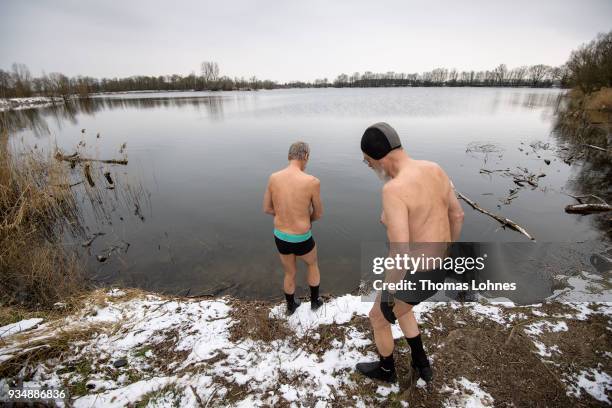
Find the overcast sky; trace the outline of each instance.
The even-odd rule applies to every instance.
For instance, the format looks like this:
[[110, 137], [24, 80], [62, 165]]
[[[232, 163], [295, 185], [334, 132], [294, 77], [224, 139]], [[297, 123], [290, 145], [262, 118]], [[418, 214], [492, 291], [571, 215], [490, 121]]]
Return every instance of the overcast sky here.
[[211, 60], [219, 62], [221, 74], [232, 76], [250, 76], [281, 81], [323, 78], [333, 79], [340, 73], [371, 71], [422, 72], [440, 66], [461, 69], [489, 69], [503, 62], [510, 67], [539, 63], [559, 65], [565, 62], [571, 50], [600, 32], [612, 30], [612, 0], [532, 0], [494, 1], [490, 0], [378, 1], [259, 0], [173, 1], [0, 0], [0, 68], [8, 69], [13, 62], [24, 62], [36, 76], [44, 71], [105, 77], [199, 72], [200, 61]]

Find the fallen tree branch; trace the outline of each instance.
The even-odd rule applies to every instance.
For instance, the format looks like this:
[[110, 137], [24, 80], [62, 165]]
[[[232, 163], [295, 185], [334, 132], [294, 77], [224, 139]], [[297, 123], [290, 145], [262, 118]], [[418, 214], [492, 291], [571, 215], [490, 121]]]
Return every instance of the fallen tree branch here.
[[[612, 206], [609, 204], [602, 198], [592, 194], [577, 196], [566, 194], [579, 202], [579, 204], [573, 204], [565, 206], [565, 211], [568, 213], [581, 214], [585, 214], [598, 213], [612, 211]], [[593, 199], [599, 202], [594, 203], [590, 203], [585, 199]]]
[[612, 211], [612, 206], [606, 203], [586, 203], [582, 204], [577, 204], [567, 205], [565, 208], [565, 212], [569, 213], [578, 214], [587, 214], [605, 212]]
[[85, 247], [89, 247], [97, 237], [105, 235], [105, 233], [101, 232], [97, 232], [93, 234], [93, 237], [82, 243], [82, 246]]
[[83, 162], [97, 162], [111, 164], [127, 165], [129, 160], [123, 159], [107, 159], [107, 160], [91, 158], [81, 157], [78, 153], [74, 153], [70, 155], [64, 155], [58, 151], [55, 155], [55, 158], [60, 161], [66, 161], [72, 164]]
[[566, 194], [569, 196], [575, 199], [581, 204], [583, 204], [585, 198], [592, 198], [597, 200], [601, 203], [606, 204], [608, 203], [603, 199], [597, 196], [592, 194], [577, 196], [572, 195], [570, 194]]
[[507, 218], [494, 214], [487, 210], [481, 207], [476, 203], [466, 196], [459, 191], [455, 190], [458, 197], [463, 200], [474, 209], [498, 221], [504, 227], [508, 227], [524, 235], [531, 240], [535, 241], [535, 238], [530, 234], [524, 228], [513, 221]]
[[605, 152], [608, 152], [608, 150], [604, 148], [597, 146], [589, 144], [583, 144], [584, 146], [597, 150]]

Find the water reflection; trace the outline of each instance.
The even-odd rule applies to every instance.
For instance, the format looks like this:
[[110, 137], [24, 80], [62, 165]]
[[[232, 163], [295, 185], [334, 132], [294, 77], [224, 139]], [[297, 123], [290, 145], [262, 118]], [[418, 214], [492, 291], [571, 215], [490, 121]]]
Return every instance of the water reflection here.
[[[572, 175], [567, 182], [567, 188], [575, 195], [580, 196], [595, 195], [602, 198], [608, 203], [612, 203], [612, 156], [609, 152], [605, 152], [590, 148], [586, 145], [597, 146], [607, 148], [612, 145], [612, 115], [603, 113], [583, 113], [571, 109], [566, 100], [562, 100], [559, 104], [556, 113], [553, 131], [553, 135], [557, 141], [561, 156], [574, 170]], [[612, 240], [612, 216], [608, 213], [586, 215], [596, 227], [608, 240]]]
[[7, 130], [11, 133], [28, 129], [40, 137], [49, 134], [50, 130], [48, 122], [53, 121], [60, 130], [65, 122], [72, 124], [78, 124], [77, 116], [81, 114], [92, 116], [103, 110], [124, 109], [144, 109], [193, 107], [199, 110], [203, 109], [213, 118], [219, 119], [223, 117], [223, 105], [227, 97], [223, 96], [205, 96], [201, 97], [153, 97], [141, 98], [95, 97], [83, 99], [72, 99], [63, 104], [58, 104], [40, 108], [25, 109], [0, 112], [0, 127]]
[[[0, 113], [1, 125], [26, 142], [43, 146], [46, 139], [69, 155], [82, 141], [84, 155], [115, 159], [121, 155], [119, 147], [127, 142], [128, 166], [91, 165], [101, 181], [108, 170], [119, 185], [142, 186], [147, 202], [116, 198], [120, 188], [93, 198], [110, 200], [111, 210], [100, 215], [85, 199], [84, 206], [90, 206], [89, 233], [106, 232], [88, 248], [92, 277], [106, 283], [119, 283], [176, 293], [185, 292], [273, 298], [281, 291], [282, 273], [271, 237], [271, 219], [260, 212], [261, 194], [269, 174], [285, 164], [287, 146], [298, 138], [308, 140], [313, 151], [309, 171], [321, 179], [327, 217], [313, 227], [320, 250], [320, 265], [325, 277], [325, 292], [346, 293], [357, 287], [361, 242], [385, 240], [384, 230], [380, 225], [380, 183], [362, 163], [358, 141], [363, 130], [374, 121], [386, 120], [396, 126], [411, 156], [440, 162], [461, 191], [485, 207], [524, 225], [541, 242], [590, 240], [610, 231], [602, 216], [576, 216], [563, 213], [563, 207], [574, 200], [566, 195], [599, 192], [609, 198], [610, 164], [597, 152], [580, 149], [581, 136], [571, 136], [553, 116], [559, 104], [558, 90], [502, 89], [348, 89], [294, 90], [252, 92], [133, 94], [98, 97], [45, 108]], [[466, 207], [466, 224], [461, 238], [465, 241], [509, 242], [526, 239], [515, 232], [502, 230], [497, 222]], [[480, 168], [516, 170], [517, 166], [545, 176], [536, 188], [524, 188], [508, 205], [501, 202], [515, 186], [512, 179], [497, 172], [484, 176]], [[470, 143], [481, 140], [499, 145], [500, 151], [483, 164], [482, 157], [465, 152]], [[122, 241], [130, 244], [129, 250], [115, 250], [103, 264], [95, 258]], [[576, 151], [584, 153], [569, 166], [561, 160]], [[550, 149], [531, 149], [532, 141], [550, 145]], [[594, 133], [592, 144], [604, 145], [601, 133]], [[563, 270], [564, 259], [557, 257], [559, 265], [552, 265], [551, 270]], [[134, 203], [141, 203], [143, 219], [138, 216]], [[82, 171], [75, 174], [75, 181], [82, 179]]]

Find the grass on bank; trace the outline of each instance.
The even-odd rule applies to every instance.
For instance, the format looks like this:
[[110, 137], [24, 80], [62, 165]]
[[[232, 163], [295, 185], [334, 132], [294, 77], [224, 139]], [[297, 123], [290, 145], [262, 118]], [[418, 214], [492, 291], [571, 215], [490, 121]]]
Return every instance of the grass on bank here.
[[34, 150], [11, 152], [8, 143], [8, 132], [3, 130], [0, 134], [0, 305], [3, 309], [0, 313], [0, 325], [19, 320], [26, 313], [23, 308], [31, 312], [50, 308], [57, 302], [63, 302], [83, 290], [83, 270], [76, 256], [66, 251], [61, 242], [62, 233], [78, 227], [78, 211], [73, 191], [68, 187], [68, 171], [57, 161]]

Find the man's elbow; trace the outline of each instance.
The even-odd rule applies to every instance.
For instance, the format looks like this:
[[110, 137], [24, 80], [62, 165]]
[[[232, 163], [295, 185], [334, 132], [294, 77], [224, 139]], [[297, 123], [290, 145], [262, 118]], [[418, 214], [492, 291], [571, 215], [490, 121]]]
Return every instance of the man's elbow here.
[[454, 224], [462, 224], [464, 220], [464, 211], [460, 210], [462, 211], [457, 211], [452, 213], [450, 216], [451, 222]]
[[274, 209], [270, 207], [264, 207], [263, 210], [264, 213], [270, 215], [275, 215]]
[[322, 210], [321, 212], [314, 212], [311, 217], [311, 221], [315, 221], [321, 219], [323, 215], [323, 214]]

